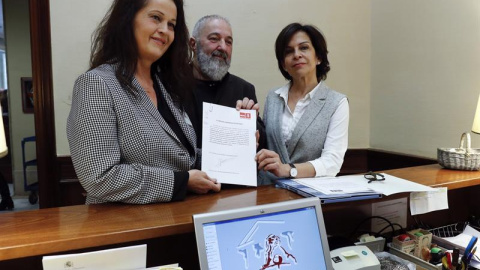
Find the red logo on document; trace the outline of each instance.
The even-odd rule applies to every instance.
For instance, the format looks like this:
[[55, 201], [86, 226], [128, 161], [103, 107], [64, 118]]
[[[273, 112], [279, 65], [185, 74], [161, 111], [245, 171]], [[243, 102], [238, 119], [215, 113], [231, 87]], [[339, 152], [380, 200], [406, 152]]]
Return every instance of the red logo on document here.
[[251, 113], [241, 112], [240, 113], [240, 118], [250, 119], [251, 117]]

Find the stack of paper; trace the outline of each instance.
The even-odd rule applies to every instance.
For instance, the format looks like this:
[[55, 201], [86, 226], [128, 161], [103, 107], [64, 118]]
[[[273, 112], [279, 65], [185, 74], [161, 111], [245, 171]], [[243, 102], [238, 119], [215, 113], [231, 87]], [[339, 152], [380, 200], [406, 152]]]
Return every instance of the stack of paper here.
[[393, 194], [405, 192], [436, 191], [432, 188], [387, 174], [383, 174], [386, 180], [381, 181], [375, 181], [371, 182], [362, 175], [352, 175], [336, 177], [325, 177], [293, 179], [281, 179], [276, 181], [276, 186], [287, 189], [306, 197], [315, 196], [320, 198], [323, 203], [327, 203], [347, 201], [367, 199], [378, 198], [384, 195], [388, 196]]

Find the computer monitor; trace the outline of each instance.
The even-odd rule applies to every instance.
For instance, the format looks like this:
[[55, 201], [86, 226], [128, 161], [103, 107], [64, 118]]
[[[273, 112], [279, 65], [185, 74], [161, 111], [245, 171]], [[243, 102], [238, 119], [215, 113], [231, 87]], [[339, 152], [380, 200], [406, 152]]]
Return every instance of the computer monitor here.
[[330, 252], [326, 235], [323, 216], [319, 199], [314, 197], [302, 199], [210, 213], [193, 215], [200, 265], [202, 270], [236, 270], [283, 269], [287, 270], [300, 269], [308, 269], [329, 270], [333, 269], [330, 257]]

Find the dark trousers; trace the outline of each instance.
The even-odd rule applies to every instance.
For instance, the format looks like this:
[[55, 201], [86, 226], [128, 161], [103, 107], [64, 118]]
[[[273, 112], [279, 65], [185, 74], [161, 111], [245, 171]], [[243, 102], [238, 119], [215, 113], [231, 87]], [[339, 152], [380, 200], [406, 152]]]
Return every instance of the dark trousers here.
[[3, 198], [1, 199], [10, 197], [10, 193], [8, 185], [6, 180], [3, 175], [3, 174], [0, 173], [0, 196]]

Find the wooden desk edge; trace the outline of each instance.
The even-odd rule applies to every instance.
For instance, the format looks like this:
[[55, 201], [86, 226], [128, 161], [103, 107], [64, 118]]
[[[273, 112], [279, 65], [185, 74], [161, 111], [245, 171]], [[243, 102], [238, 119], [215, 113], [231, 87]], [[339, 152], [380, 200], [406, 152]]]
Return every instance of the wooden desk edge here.
[[432, 187], [447, 187], [448, 190], [452, 190], [462, 188], [478, 185], [480, 184], [480, 171], [472, 171], [454, 170], [442, 168], [439, 164], [434, 164], [430, 165], [426, 165], [381, 171], [394, 176], [412, 181], [421, 184]]
[[[23, 212], [13, 212], [0, 214], [0, 231], [3, 231], [5, 237], [0, 238], [0, 261], [69, 251], [74, 250], [99, 247], [189, 233], [194, 231], [192, 216], [194, 214], [228, 209], [239, 207], [258, 205], [301, 198], [302, 197], [283, 189], [278, 189], [271, 186], [264, 186], [256, 188], [242, 188], [225, 190], [220, 193], [204, 195], [194, 195], [187, 197], [185, 201], [181, 202], [164, 203], [145, 205], [82, 205], [45, 209]], [[27, 227], [34, 226], [31, 230], [24, 231], [21, 226]], [[127, 226], [123, 227], [122, 222], [131, 222]], [[45, 222], [50, 222], [51, 226], [45, 227]], [[104, 227], [95, 230], [97, 224]], [[100, 218], [109, 216], [104, 221]], [[37, 231], [36, 227], [44, 229]], [[142, 216], [146, 217], [143, 221]]]
[[72, 238], [67, 240], [62, 239], [23, 245], [18, 245], [7, 247], [0, 247], [0, 261], [56, 253], [72, 250], [91, 248], [102, 246], [119, 244], [174, 235], [192, 232], [193, 230], [193, 224], [181, 224], [176, 226], [153, 228], [149, 228], [127, 231], [120, 231], [112, 233], [94, 235], [87, 237]]
[[[84, 237], [60, 238], [54, 240], [0, 247], [0, 261], [69, 251], [73, 250], [105, 246], [162, 237], [186, 233], [194, 232], [193, 221], [188, 221], [182, 223], [168, 224], [164, 226], [156, 226], [141, 228], [130, 230], [121, 230], [103, 233], [92, 233]], [[456, 175], [457, 171], [444, 170], [438, 164], [434, 165], [430, 165], [383, 171], [386, 173], [422, 184], [432, 181], [432, 177], [441, 174], [442, 176], [454, 175], [453, 179], [432, 183], [426, 184], [433, 187], [438, 187], [445, 186], [449, 189], [454, 189], [467, 187], [480, 184], [480, 172], [468, 172], [462, 171]], [[247, 198], [252, 202], [238, 204], [234, 204], [241, 208], [245, 204], [261, 204], [292, 199], [301, 198], [301, 197], [288, 191], [271, 187], [258, 187], [254, 193]], [[220, 197], [223, 201], [223, 195], [212, 194], [208, 197], [187, 198], [186, 203], [197, 203], [203, 201], [210, 201], [214, 204], [220, 204]], [[235, 200], [236, 195], [245, 196], [249, 191], [243, 191], [239, 189], [238, 192], [232, 191], [223, 191], [228, 200], [230, 207]], [[333, 211], [338, 207], [346, 207], [345, 205], [350, 203], [340, 203], [337, 205], [325, 205], [324, 209], [328, 211]], [[214, 207], [206, 211], [213, 211], [222, 210]], [[393, 195], [382, 199], [390, 199], [396, 197]], [[273, 196], [274, 198], [263, 198], [266, 196]], [[228, 196], [233, 196], [229, 200]], [[190, 213], [182, 213], [185, 215]]]

